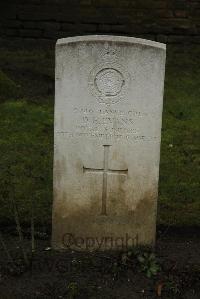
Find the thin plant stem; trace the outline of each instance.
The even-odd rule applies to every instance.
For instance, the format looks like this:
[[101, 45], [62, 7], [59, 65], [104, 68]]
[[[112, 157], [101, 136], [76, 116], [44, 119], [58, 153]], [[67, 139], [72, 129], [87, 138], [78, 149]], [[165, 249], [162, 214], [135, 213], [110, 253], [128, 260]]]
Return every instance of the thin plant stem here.
[[16, 224], [16, 228], [18, 233], [20, 245], [22, 252], [25, 264], [28, 266], [29, 264], [28, 258], [24, 247], [24, 242], [23, 235], [19, 219], [19, 215], [16, 202], [14, 198], [14, 195], [11, 200], [12, 200], [13, 208], [14, 212], [14, 216]]
[[3, 236], [1, 232], [0, 233], [0, 240], [4, 250], [7, 256], [8, 260], [12, 263], [13, 267], [16, 267], [15, 262], [14, 264], [13, 258], [12, 258], [5, 242], [3, 238]]
[[34, 215], [33, 200], [31, 196], [31, 246], [32, 254], [35, 250], [35, 230], [34, 219]]

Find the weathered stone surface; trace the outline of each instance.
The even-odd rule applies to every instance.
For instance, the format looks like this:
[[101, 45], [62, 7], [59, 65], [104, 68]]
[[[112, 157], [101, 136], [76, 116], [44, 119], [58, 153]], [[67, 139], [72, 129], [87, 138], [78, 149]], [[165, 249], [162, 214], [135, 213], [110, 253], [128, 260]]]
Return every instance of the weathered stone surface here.
[[56, 47], [56, 74], [55, 119], [54, 186], [53, 225], [52, 247], [59, 249], [67, 248], [93, 250], [115, 249], [138, 244], [154, 244], [155, 238], [157, 193], [159, 170], [160, 143], [165, 56], [165, 44], [130, 37], [104, 36], [83, 36], [58, 40]]

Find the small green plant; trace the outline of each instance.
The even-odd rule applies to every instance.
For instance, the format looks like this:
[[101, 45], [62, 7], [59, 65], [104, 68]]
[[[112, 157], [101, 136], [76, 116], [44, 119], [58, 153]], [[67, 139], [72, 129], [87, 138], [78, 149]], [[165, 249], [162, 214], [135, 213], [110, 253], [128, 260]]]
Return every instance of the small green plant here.
[[160, 269], [160, 267], [157, 262], [156, 259], [155, 255], [156, 254], [152, 253], [144, 252], [146, 253], [142, 253], [137, 256], [137, 259], [139, 263], [141, 270], [145, 273], [148, 278], [152, 278], [151, 277], [156, 275]]
[[180, 286], [174, 277], [170, 276], [165, 283], [165, 288], [170, 292], [175, 295], [181, 294], [180, 293]]
[[78, 283], [74, 282], [70, 282], [72, 283], [69, 283], [67, 287], [69, 299], [73, 299], [77, 297], [79, 293], [79, 290]]
[[119, 263], [115, 261], [112, 265], [111, 270], [113, 277], [114, 280], [118, 279], [121, 273], [123, 268], [123, 264], [121, 263]]

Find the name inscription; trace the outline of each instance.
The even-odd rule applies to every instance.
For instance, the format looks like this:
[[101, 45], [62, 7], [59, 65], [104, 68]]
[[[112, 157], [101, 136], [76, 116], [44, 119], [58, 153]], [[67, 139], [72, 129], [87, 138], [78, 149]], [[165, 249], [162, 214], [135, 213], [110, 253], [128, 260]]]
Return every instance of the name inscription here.
[[73, 114], [72, 121], [73, 119], [72, 128], [70, 129], [56, 131], [57, 134], [61, 134], [65, 135], [70, 138], [77, 137], [85, 137], [90, 138], [118, 140], [121, 139], [126, 140], [139, 141], [143, 140], [146, 141], [150, 141], [158, 138], [155, 136], [146, 136], [143, 131], [141, 124], [144, 118], [148, 119], [149, 115], [147, 113], [138, 111], [134, 109], [126, 110], [121, 110], [108, 108], [102, 109], [96, 109], [88, 107], [74, 107], [72, 112]]

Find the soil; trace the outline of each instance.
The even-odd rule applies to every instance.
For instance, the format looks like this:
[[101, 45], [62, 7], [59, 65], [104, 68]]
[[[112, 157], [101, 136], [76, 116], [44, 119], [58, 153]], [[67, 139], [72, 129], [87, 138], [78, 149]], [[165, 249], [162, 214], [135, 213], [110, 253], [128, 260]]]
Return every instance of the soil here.
[[155, 250], [156, 262], [160, 265], [160, 269], [156, 274], [149, 278], [144, 270], [138, 260], [138, 256], [141, 256], [146, 249], [140, 249], [137, 253], [117, 252], [91, 252], [87, 253], [70, 251], [60, 252], [53, 251], [50, 247], [50, 235], [44, 231], [36, 233], [36, 251], [30, 257], [30, 233], [25, 231], [24, 246], [29, 255], [30, 265], [26, 267], [24, 262], [16, 233], [13, 229], [4, 227], [2, 235], [10, 254], [13, 258], [14, 264], [8, 260], [7, 253], [1, 242], [0, 249], [0, 298], [4, 299], [21, 298], [35, 298], [39, 299], [52, 298], [107, 298], [111, 299], [118, 298], [133, 298], [138, 299], [143, 298], [151, 298], [200, 299], [200, 232], [199, 228], [159, 228]]

